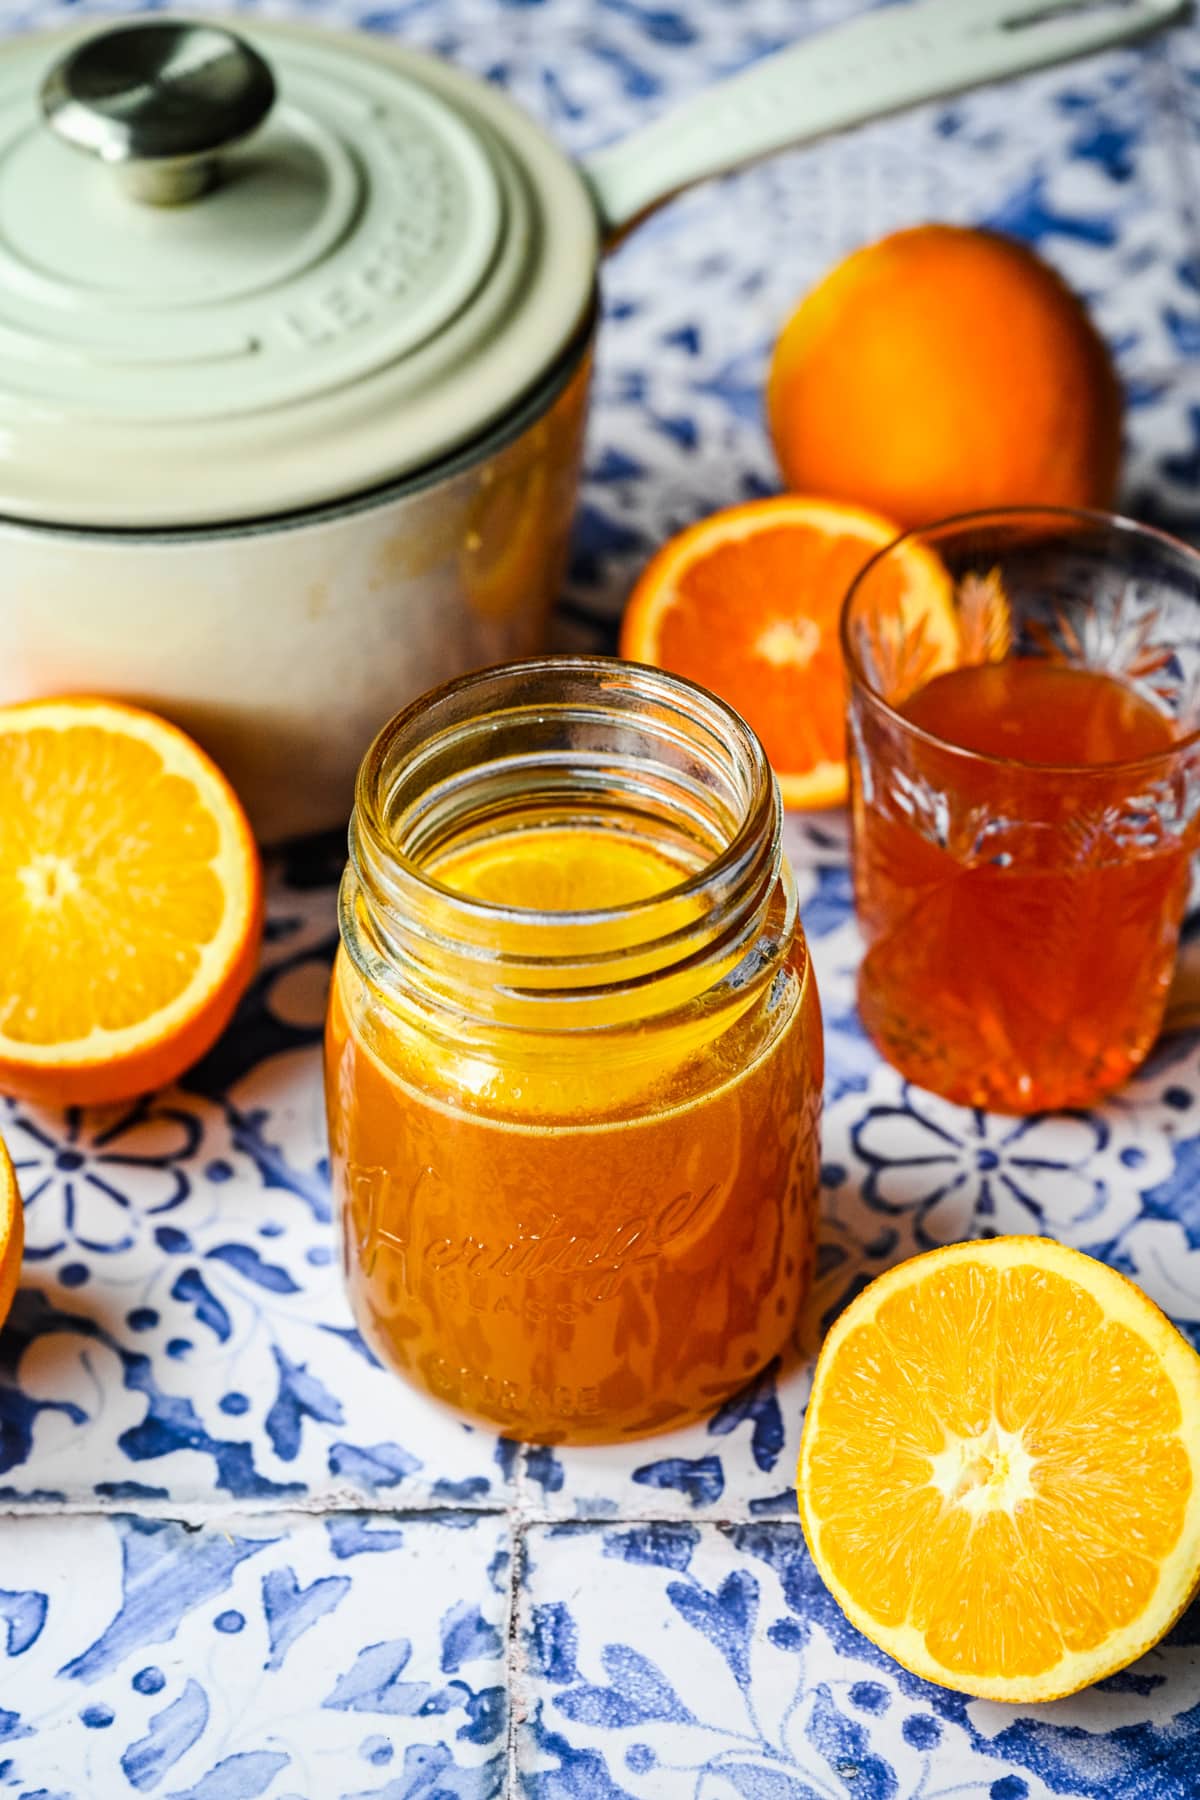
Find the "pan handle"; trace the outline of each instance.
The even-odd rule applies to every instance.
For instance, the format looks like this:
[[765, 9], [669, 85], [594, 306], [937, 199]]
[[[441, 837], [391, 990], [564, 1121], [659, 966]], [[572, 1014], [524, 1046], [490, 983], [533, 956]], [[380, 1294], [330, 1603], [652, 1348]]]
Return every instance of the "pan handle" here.
[[772, 153], [915, 104], [1102, 49], [1162, 25], [1186, 11], [1187, 0], [914, 0], [910, 3], [873, 10], [765, 60], [587, 160], [583, 166], [607, 236], [614, 237], [684, 187]]

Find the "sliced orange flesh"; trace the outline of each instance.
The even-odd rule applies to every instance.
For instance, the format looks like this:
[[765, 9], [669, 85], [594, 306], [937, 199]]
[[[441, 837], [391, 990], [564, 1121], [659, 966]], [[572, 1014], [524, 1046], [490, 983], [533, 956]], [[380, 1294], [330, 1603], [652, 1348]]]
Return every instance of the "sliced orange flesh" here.
[[887, 1272], [856, 1298], [833, 1326], [819, 1357], [801, 1448], [798, 1485], [802, 1524], [817, 1568], [854, 1625], [903, 1665], [927, 1679], [983, 1698], [1032, 1702], [1063, 1696], [1125, 1666], [1157, 1643], [1187, 1604], [1200, 1580], [1200, 1358], [1140, 1290], [1106, 1265], [1045, 1239], [1012, 1237], [936, 1250]]
[[5, 1144], [0, 1139], [0, 1327], [7, 1317], [19, 1279], [24, 1242], [23, 1209], [14, 1171]]
[[[838, 616], [850, 585], [872, 555], [896, 539], [899, 528], [876, 514], [836, 503], [783, 494], [718, 512], [679, 534], [656, 555], [639, 580], [623, 619], [620, 654], [690, 677], [733, 705], [757, 733], [779, 780], [785, 805], [806, 809], [840, 804], [846, 797], [843, 670], [838, 637]], [[957, 640], [951, 584], [939, 560], [915, 543], [895, 557], [894, 572], [907, 622], [923, 617], [936, 652], [930, 670], [953, 664]]]
[[209, 1047], [227, 1021], [254, 966], [261, 924], [261, 881], [254, 841], [237, 799], [219, 771], [185, 734], [153, 715], [111, 701], [69, 698], [0, 709], [0, 1089], [58, 1103], [91, 1103], [126, 1098], [172, 1079]]
[[455, 850], [438, 859], [428, 870], [439, 882], [470, 898], [500, 907], [553, 912], [584, 911], [628, 906], [672, 889], [686, 878], [688, 871], [657, 848], [609, 829], [565, 826], [551, 826], [512, 832]]

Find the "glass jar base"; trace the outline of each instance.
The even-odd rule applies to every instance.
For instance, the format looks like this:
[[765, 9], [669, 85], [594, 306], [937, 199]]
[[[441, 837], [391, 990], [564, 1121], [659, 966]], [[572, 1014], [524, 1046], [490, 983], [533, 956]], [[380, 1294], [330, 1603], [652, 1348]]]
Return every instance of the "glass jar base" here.
[[575, 1448], [609, 1446], [640, 1441], [704, 1422], [758, 1378], [767, 1367], [786, 1352], [796, 1333], [799, 1312], [769, 1341], [744, 1357], [744, 1368], [679, 1398], [648, 1399], [620, 1414], [590, 1409], [587, 1390], [563, 1392], [534, 1411], [526, 1405], [504, 1403], [502, 1378], [475, 1375], [468, 1391], [448, 1391], [430, 1370], [431, 1380], [413, 1369], [400, 1367], [387, 1354], [386, 1348], [368, 1329], [363, 1331], [377, 1357], [410, 1388], [444, 1414], [473, 1427], [495, 1431], [505, 1439], [532, 1445]]

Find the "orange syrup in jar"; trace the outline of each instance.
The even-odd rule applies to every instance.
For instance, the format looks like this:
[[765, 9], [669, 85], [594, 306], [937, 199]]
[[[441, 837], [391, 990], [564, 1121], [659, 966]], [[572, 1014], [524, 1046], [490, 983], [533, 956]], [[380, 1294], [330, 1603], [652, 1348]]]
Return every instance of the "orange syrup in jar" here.
[[[1161, 770], [1130, 768], [1169, 750], [1176, 741], [1175, 722], [1127, 683], [1100, 671], [1037, 658], [1014, 658], [939, 674], [894, 710], [928, 737], [904, 743], [907, 784], [943, 795], [943, 843], [922, 819], [895, 807], [886, 776], [855, 785], [856, 901], [867, 950], [860, 972], [859, 1003], [863, 1022], [885, 1055], [911, 1078], [954, 1100], [1024, 1112], [1081, 1104], [1121, 1082], [1143, 1060], [1161, 1025], [1187, 893], [1193, 836], [1159, 828]], [[954, 759], [947, 744], [992, 760]]]
[[[500, 779], [505, 801], [401, 853], [391, 827], [406, 908], [386, 917], [377, 849], [353, 859], [327, 1032], [327, 1094], [350, 1297], [364, 1334], [385, 1362], [461, 1412], [533, 1441], [611, 1441], [663, 1429], [712, 1410], [787, 1345], [812, 1270], [822, 1059], [819, 1006], [788, 872], [779, 858], [777, 804], [768, 776], [749, 830], [698, 820], [694, 794], [675, 811], [662, 792], [622, 792], [621, 769], [644, 790], [654, 789], [654, 729], [630, 766], [647, 687], [687, 710], [700, 705], [688, 684], [636, 670], [607, 688], [622, 665], [566, 660], [524, 666], [517, 692], [568, 692], [581, 712], [594, 687], [614, 716], [598, 750], [593, 719], [575, 764], [556, 762], [532, 723], [532, 760], [513, 750], [531, 791], [514, 800], [515, 776]], [[589, 781], [597, 755], [611, 788]]]

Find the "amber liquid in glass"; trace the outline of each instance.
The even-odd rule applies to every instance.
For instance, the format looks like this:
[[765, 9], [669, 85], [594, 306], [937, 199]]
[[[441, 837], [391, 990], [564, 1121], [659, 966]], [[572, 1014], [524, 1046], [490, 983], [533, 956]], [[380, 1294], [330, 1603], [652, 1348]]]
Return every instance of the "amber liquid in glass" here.
[[[803, 943], [797, 940], [765, 1030], [761, 1006], [743, 1021], [694, 1015], [674, 1028], [631, 1028], [625, 1041], [566, 1045], [557, 1060], [516, 1039], [501, 1054], [475, 1058], [470, 1049], [396, 1030], [366, 1041], [347, 1004], [348, 962], [339, 958], [327, 1036], [328, 1088], [335, 1184], [342, 1196], [348, 1281], [357, 1316], [382, 1357], [454, 1407], [531, 1440], [610, 1440], [658, 1430], [711, 1409], [784, 1346], [809, 1279], [814, 1246], [822, 1060], [819, 1009]], [[686, 872], [649, 845], [601, 831], [563, 827], [494, 838], [431, 869], [447, 885], [489, 902], [565, 911], [588, 905], [614, 906], [670, 888]]]
[[[1118, 803], [1126, 813], [1138, 784], [1126, 773], [1102, 769], [1163, 752], [1176, 740], [1172, 722], [1128, 685], [1102, 673], [1043, 660], [1021, 658], [950, 671], [932, 680], [897, 710], [944, 743], [1012, 761], [1004, 771], [960, 759], [946, 813], [957, 822], [984, 820], [992, 826], [991, 852], [967, 861], [962, 843], [941, 846], [896, 813], [858, 795], [855, 812], [857, 902], [868, 948], [860, 973], [859, 1002], [863, 1022], [886, 1056], [910, 1078], [963, 1103], [1026, 1111], [1070, 1105], [1121, 1082], [1145, 1055], [1160, 1027], [1188, 885], [1190, 843], [1150, 829], [1140, 844], [1127, 829], [1118, 844], [1108, 835]], [[1063, 765], [1097, 769], [1082, 788]], [[914, 774], [921, 777], [920, 743], [912, 750]], [[947, 787], [943, 752], [935, 781]], [[1002, 812], [1012, 829], [995, 830]]]

